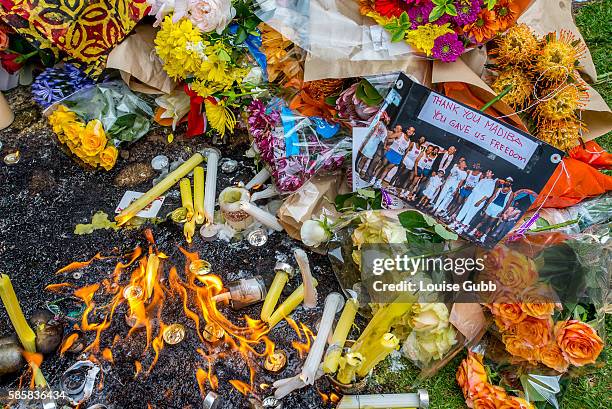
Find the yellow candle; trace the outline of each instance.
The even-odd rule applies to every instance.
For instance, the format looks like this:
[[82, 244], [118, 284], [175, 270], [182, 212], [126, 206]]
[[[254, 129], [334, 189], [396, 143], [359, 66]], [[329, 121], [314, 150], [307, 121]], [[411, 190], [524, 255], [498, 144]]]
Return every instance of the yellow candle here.
[[200, 163], [205, 159], [200, 153], [196, 153], [188, 160], [181, 165], [176, 169], [168, 174], [164, 179], [154, 186], [142, 196], [121, 212], [115, 219], [119, 225], [123, 225], [154, 200], [168, 190]]
[[36, 352], [35, 339], [35, 334], [28, 324], [24, 316], [9, 278], [7, 275], [3, 274], [0, 277], [0, 296], [13, 326], [24, 349], [29, 352], [34, 353]]
[[[24, 316], [13, 288], [9, 277], [4, 274], [0, 274], [0, 297], [7, 311], [8, 315], [22, 345], [25, 350], [30, 353], [36, 353], [35, 334], [28, 324]], [[32, 368], [36, 385], [40, 387], [46, 387], [47, 383], [41, 371], [35, 363], [29, 361]]]
[[192, 218], [194, 214], [194, 207], [191, 189], [190, 180], [186, 178], [182, 178], [179, 184], [182, 204], [182, 208], [183, 207], [187, 209], [187, 218], [188, 220]]
[[204, 208], [204, 191], [205, 187], [204, 178], [204, 167], [199, 166], [194, 169], [194, 193], [193, 197], [194, 201], [194, 205], [195, 219], [197, 224], [201, 224], [205, 222], [206, 218]]
[[340, 357], [339, 362], [340, 369], [338, 372], [337, 379], [339, 383], [345, 384], [349, 384], [353, 383], [356, 377], [356, 373], [360, 368], [363, 364], [364, 358], [360, 353], [349, 353], [344, 357]]
[[280, 297], [283, 290], [291, 275], [293, 275], [293, 269], [288, 264], [280, 263], [275, 268], [276, 272], [275, 276], [264, 300], [260, 316], [262, 321], [268, 322]]
[[331, 341], [323, 365], [323, 371], [329, 374], [337, 372], [340, 357], [349, 332], [351, 328], [358, 310], [358, 304], [356, 300], [351, 298], [346, 302], [342, 313], [333, 333]]
[[357, 374], [360, 378], [366, 376], [376, 365], [382, 361], [393, 351], [397, 349], [399, 345], [399, 341], [397, 337], [391, 333], [387, 333], [377, 342], [365, 345], [358, 351], [364, 358], [364, 364], [357, 370]]
[[[277, 325], [281, 320], [290, 315], [293, 310], [303, 301], [304, 297], [304, 287], [302, 283], [278, 308], [270, 317], [268, 321], [269, 328], [271, 329]], [[313, 277], [313, 283], [315, 287], [318, 283]]]

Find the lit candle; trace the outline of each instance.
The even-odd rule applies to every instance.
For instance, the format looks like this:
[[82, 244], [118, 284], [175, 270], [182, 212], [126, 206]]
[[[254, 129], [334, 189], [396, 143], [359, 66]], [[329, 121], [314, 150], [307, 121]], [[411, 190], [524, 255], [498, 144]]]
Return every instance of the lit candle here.
[[317, 305], [317, 297], [318, 295], [315, 287], [313, 284], [314, 279], [312, 275], [307, 255], [304, 250], [297, 248], [294, 251], [294, 256], [299, 267], [302, 277], [302, 281], [304, 285], [304, 307], [307, 309], [315, 308]]
[[207, 223], [211, 224], [214, 223], [214, 212], [216, 196], [217, 172], [218, 163], [220, 156], [219, 150], [212, 148], [208, 148], [206, 151], [207, 160], [205, 185], [204, 202], [204, 211]]
[[280, 224], [275, 216], [263, 210], [249, 202], [245, 201], [240, 201], [240, 207], [243, 211], [247, 213], [267, 227], [272, 229], [276, 231], [282, 231], [283, 227]]
[[154, 200], [168, 190], [200, 163], [204, 160], [204, 156], [200, 153], [196, 153], [188, 160], [182, 164], [176, 169], [168, 174], [165, 178], [154, 186], [142, 196], [136, 200], [119, 214], [115, 218], [115, 219], [119, 225], [123, 225]]
[[338, 372], [337, 379], [340, 383], [347, 385], [353, 383], [356, 377], [356, 373], [362, 365], [364, 360], [363, 356], [359, 353], [349, 353], [344, 357], [339, 358], [339, 364], [340, 368]]
[[336, 409], [361, 409], [365, 408], [378, 409], [394, 409], [425, 408], [429, 407], [429, 396], [426, 390], [420, 388], [417, 393], [391, 394], [369, 395], [344, 395]]
[[293, 268], [289, 264], [278, 262], [275, 267], [275, 276], [263, 304], [260, 317], [263, 322], [268, 322], [271, 316], [285, 286], [288, 281], [294, 274]]
[[203, 224], [206, 218], [204, 208], [204, 190], [205, 186], [204, 179], [204, 168], [198, 165], [194, 170], [194, 192], [193, 196], [194, 204], [195, 219], [197, 224]]
[[379, 341], [371, 344], [363, 345], [358, 352], [364, 357], [364, 364], [357, 370], [357, 374], [360, 378], [366, 376], [376, 365], [382, 361], [393, 351], [399, 347], [399, 340], [393, 333], [386, 333]]
[[[270, 329], [274, 328], [281, 320], [290, 315], [293, 310], [303, 301], [304, 297], [304, 287], [302, 283], [297, 289], [293, 291], [291, 295], [273, 312], [268, 321], [268, 325]], [[314, 286], [318, 285], [316, 279], [314, 279]]]
[[271, 175], [268, 170], [264, 167], [245, 185], [245, 188], [249, 190], [256, 186], [261, 185], [267, 181], [270, 177]]
[[148, 257], [147, 262], [145, 279], [146, 293], [146, 297], [147, 301], [151, 297], [157, 278], [160, 261], [159, 257], [155, 254], [150, 254]]
[[[34, 332], [28, 324], [24, 316], [18, 300], [9, 277], [5, 274], [0, 274], [0, 298], [4, 305], [11, 322], [25, 351], [32, 354], [36, 353], [36, 337]], [[47, 383], [42, 373], [38, 367], [32, 360], [27, 360], [32, 368], [36, 385], [40, 387], [45, 387]]]
[[358, 302], [352, 298], [346, 302], [340, 318], [335, 327], [330, 344], [327, 351], [323, 366], [323, 371], [328, 374], [335, 373], [338, 369], [338, 365], [344, 345], [353, 323], [358, 310]]
[[342, 307], [344, 300], [341, 294], [333, 292], [326, 297], [325, 304], [318, 330], [315, 340], [312, 344], [301, 373], [300, 377], [306, 385], [310, 385], [314, 384], [316, 373], [322, 360], [325, 347], [333, 325], [335, 315]]

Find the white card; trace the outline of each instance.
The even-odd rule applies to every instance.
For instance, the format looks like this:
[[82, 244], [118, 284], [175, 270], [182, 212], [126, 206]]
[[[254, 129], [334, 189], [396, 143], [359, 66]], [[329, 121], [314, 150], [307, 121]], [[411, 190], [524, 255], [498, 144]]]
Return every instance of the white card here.
[[[156, 217], [164, 202], [166, 196], [159, 196], [143, 209], [135, 215], [144, 218], [152, 218]], [[116, 214], [119, 214], [133, 202], [142, 196], [144, 193], [133, 191], [126, 191], [124, 195], [118, 205], [115, 211]]]

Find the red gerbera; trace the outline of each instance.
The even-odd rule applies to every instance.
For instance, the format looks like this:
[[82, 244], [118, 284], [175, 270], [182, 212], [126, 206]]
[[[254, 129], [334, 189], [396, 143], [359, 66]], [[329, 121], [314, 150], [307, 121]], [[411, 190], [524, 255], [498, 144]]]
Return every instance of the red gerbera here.
[[406, 2], [399, 0], [374, 0], [374, 10], [379, 14], [385, 17], [399, 17], [406, 8]]

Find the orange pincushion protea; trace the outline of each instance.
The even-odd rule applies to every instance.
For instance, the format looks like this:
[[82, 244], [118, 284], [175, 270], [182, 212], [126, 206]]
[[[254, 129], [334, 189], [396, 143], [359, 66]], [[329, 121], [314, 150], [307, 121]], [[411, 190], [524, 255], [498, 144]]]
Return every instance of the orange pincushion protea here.
[[543, 78], [553, 82], [557, 82], [564, 81], [574, 73], [576, 68], [579, 64], [579, 59], [586, 53], [586, 45], [581, 40], [576, 40], [573, 34], [566, 30], [562, 30], [558, 37], [554, 32], [547, 35], [543, 40], [543, 44], [540, 52], [536, 60], [535, 69], [540, 72]]
[[539, 122], [537, 137], [555, 147], [562, 150], [568, 150], [578, 145], [582, 132], [586, 130], [586, 126], [581, 122], [577, 120], [571, 120], [549, 121], [544, 120]]
[[576, 111], [582, 108], [588, 100], [588, 94], [581, 83], [562, 85], [561, 87], [551, 87], [545, 90], [541, 94], [540, 101], [534, 113], [538, 116], [538, 120], [542, 119], [555, 120], [574, 119], [576, 116]]
[[539, 44], [537, 39], [531, 29], [526, 24], [519, 24], [510, 28], [505, 35], [500, 37], [497, 41], [497, 55], [496, 62], [499, 66], [514, 65], [521, 65], [525, 66], [530, 64], [534, 60], [538, 53], [539, 49]]
[[531, 94], [533, 90], [533, 84], [525, 71], [517, 67], [510, 67], [500, 73], [491, 86], [494, 91], [499, 95], [506, 87], [511, 86], [510, 91], [501, 99], [513, 108], [518, 109], [527, 106], [530, 100]]

